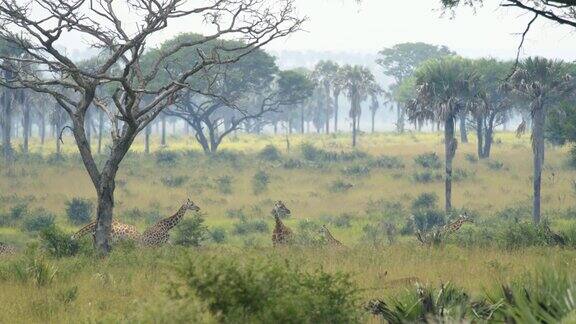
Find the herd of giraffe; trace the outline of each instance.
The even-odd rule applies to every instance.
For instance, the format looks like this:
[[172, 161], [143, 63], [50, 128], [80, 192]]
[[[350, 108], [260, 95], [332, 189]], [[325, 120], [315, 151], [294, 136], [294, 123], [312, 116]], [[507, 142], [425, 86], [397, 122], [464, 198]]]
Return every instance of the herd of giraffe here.
[[[195, 212], [200, 211], [200, 208], [188, 199], [173, 216], [162, 219], [142, 233], [137, 230], [135, 226], [121, 223], [115, 220], [112, 223], [111, 234], [111, 238], [113, 242], [125, 240], [134, 241], [145, 247], [158, 247], [167, 243], [169, 239], [169, 233], [182, 219], [189, 210]], [[290, 215], [291, 212], [282, 201], [277, 201], [274, 205], [271, 213], [275, 221], [275, 227], [272, 234], [272, 239], [273, 247], [287, 245], [293, 242], [294, 236], [294, 232], [282, 222], [282, 219]], [[452, 233], [458, 231], [465, 222], [470, 221], [469, 216], [465, 214], [460, 216], [454, 221], [445, 225], [441, 230], [443, 233]], [[321, 225], [320, 232], [324, 238], [327, 245], [337, 247], [345, 246], [340, 241], [335, 238], [325, 225]], [[95, 235], [96, 226], [96, 222], [93, 221], [76, 232], [71, 238], [77, 240], [88, 234]], [[0, 255], [14, 254], [16, 250], [13, 246], [0, 242]]]

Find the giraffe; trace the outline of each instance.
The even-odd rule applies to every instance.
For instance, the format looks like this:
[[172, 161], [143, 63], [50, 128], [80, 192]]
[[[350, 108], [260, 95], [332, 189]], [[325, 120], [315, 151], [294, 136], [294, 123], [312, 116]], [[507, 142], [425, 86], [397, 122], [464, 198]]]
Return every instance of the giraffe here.
[[448, 233], [452, 233], [458, 231], [464, 223], [471, 220], [467, 214], [468, 213], [464, 213], [464, 215], [461, 215], [454, 221], [445, 225], [444, 227], [444, 231]]
[[0, 243], [0, 256], [7, 255], [12, 255], [16, 253], [16, 249], [12, 246], [8, 244], [1, 242]]
[[153, 226], [145, 231], [142, 235], [141, 241], [142, 245], [150, 247], [156, 247], [164, 245], [168, 241], [169, 237], [169, 231], [175, 227], [178, 224], [185, 214], [187, 210], [195, 211], [199, 211], [201, 209], [193, 203], [189, 198], [186, 203], [183, 204], [177, 212], [177, 213], [172, 216], [165, 218], [159, 221]]
[[286, 207], [282, 201], [277, 201], [274, 206], [272, 211], [272, 215], [275, 219], [276, 224], [272, 236], [272, 240], [273, 246], [288, 244], [292, 240], [293, 236], [293, 232], [288, 227], [284, 225], [281, 219], [283, 217], [291, 214], [291, 211]]
[[325, 225], [322, 225], [320, 231], [324, 236], [328, 244], [328, 245], [342, 247], [343, 245], [341, 242], [334, 237]]
[[[124, 240], [128, 240], [139, 241], [141, 236], [139, 232], [135, 226], [121, 223], [113, 219], [110, 235], [113, 242]], [[82, 228], [74, 234], [72, 235], [71, 239], [76, 240], [90, 233], [94, 236], [96, 229], [96, 221], [93, 221]]]

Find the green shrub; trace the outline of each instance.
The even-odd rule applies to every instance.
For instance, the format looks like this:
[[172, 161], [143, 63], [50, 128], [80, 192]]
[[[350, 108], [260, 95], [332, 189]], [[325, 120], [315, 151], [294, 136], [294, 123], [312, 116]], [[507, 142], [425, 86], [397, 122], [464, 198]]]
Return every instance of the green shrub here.
[[176, 163], [179, 157], [178, 153], [171, 151], [162, 150], [155, 153], [155, 155], [156, 163], [161, 166], [174, 166]]
[[507, 285], [502, 285], [497, 293], [489, 297], [493, 305], [504, 305], [498, 308], [493, 320], [500, 322], [517, 323], [574, 323], [576, 311], [576, 303], [573, 296], [576, 292], [576, 282], [571, 274], [559, 271], [553, 268], [544, 268], [535, 274], [527, 275], [519, 280]]
[[92, 219], [93, 211], [93, 204], [90, 200], [81, 198], [74, 198], [66, 202], [66, 214], [70, 222], [75, 225], [80, 225], [88, 223]]
[[446, 224], [445, 214], [436, 210], [418, 210], [413, 215], [413, 219], [414, 225], [416, 230], [418, 230], [422, 232], [426, 232], [431, 230], [436, 227], [440, 227]]
[[264, 147], [258, 154], [258, 158], [262, 160], [267, 161], [273, 162], [280, 161], [282, 158], [280, 151], [273, 145], [269, 144]]
[[221, 322], [230, 323], [355, 323], [361, 321], [358, 304], [358, 290], [347, 274], [331, 274], [319, 270], [309, 273], [286, 261], [266, 260], [251, 260], [240, 262], [244, 257], [201, 257], [190, 255], [181, 260], [177, 266], [177, 274], [180, 280], [171, 283], [171, 297], [175, 299], [199, 299], [207, 304], [213, 315], [219, 317]]
[[370, 162], [370, 166], [374, 168], [389, 169], [401, 169], [405, 167], [405, 166], [400, 157], [383, 155], [378, 157]]
[[546, 228], [545, 225], [537, 225], [527, 222], [520, 222], [516, 223], [509, 223], [504, 226], [501, 226], [496, 239], [500, 246], [506, 249], [516, 249], [534, 246], [546, 246], [553, 245], [557, 243]]
[[498, 171], [504, 169], [504, 163], [496, 160], [487, 160], [486, 163], [490, 170]]
[[239, 235], [245, 235], [253, 233], [263, 233], [268, 232], [268, 224], [263, 220], [251, 220], [241, 219], [240, 222], [235, 223], [233, 229], [233, 233]]
[[437, 206], [438, 200], [438, 196], [434, 193], [424, 192], [426, 193], [421, 193], [417, 198], [413, 200], [412, 205], [412, 210], [414, 210], [435, 209]]
[[43, 229], [40, 233], [40, 239], [41, 245], [45, 251], [46, 251], [51, 255], [58, 258], [65, 257], [73, 256], [77, 254], [80, 248], [79, 242], [71, 239], [70, 235], [64, 232], [55, 226]]
[[204, 241], [208, 239], [208, 235], [207, 228], [204, 224], [204, 219], [200, 215], [196, 214], [191, 218], [187, 218], [182, 220], [178, 225], [175, 230], [174, 240], [174, 244], [183, 246], [192, 247], [197, 247], [201, 246]]
[[303, 167], [304, 165], [305, 164], [301, 161], [297, 159], [288, 159], [283, 163], [283, 167], [286, 169], [299, 169]]
[[267, 190], [268, 189], [268, 185], [270, 182], [270, 178], [269, 174], [264, 171], [260, 170], [253, 176], [252, 181], [253, 193], [255, 194], [259, 194]]
[[356, 177], [365, 176], [369, 175], [370, 171], [370, 167], [369, 167], [365, 165], [352, 165], [354, 166], [345, 167], [342, 171], [343, 174], [347, 176], [354, 176]]
[[55, 222], [55, 216], [49, 212], [43, 209], [38, 209], [24, 218], [23, 227], [25, 231], [32, 232], [37, 232], [54, 226]]
[[367, 305], [367, 309], [373, 314], [378, 316], [388, 323], [453, 323], [468, 322], [464, 319], [471, 318], [476, 318], [485, 319], [491, 314], [483, 309], [485, 303], [481, 302], [471, 302], [469, 295], [462, 289], [448, 283], [437, 289], [419, 286], [416, 289], [407, 291], [399, 296], [386, 301], [382, 300], [373, 300]]
[[440, 169], [442, 166], [442, 161], [441, 163], [439, 156], [434, 152], [430, 152], [432, 153], [427, 153], [421, 154], [417, 156], [414, 158], [414, 162], [418, 165], [424, 168], [431, 169]]
[[308, 161], [317, 162], [345, 162], [358, 160], [367, 158], [369, 156], [365, 153], [360, 151], [344, 152], [333, 152], [318, 148], [309, 143], [302, 143], [300, 146], [303, 158]]
[[352, 226], [351, 224], [354, 218], [354, 216], [350, 214], [346, 213], [344, 213], [337, 216], [322, 216], [321, 219], [339, 228], [349, 228]]
[[232, 189], [232, 182], [233, 178], [227, 175], [217, 178], [215, 181], [217, 185], [218, 191], [223, 194], [231, 194], [233, 190]]
[[413, 173], [413, 178], [415, 182], [422, 183], [428, 183], [430, 182], [442, 180], [443, 177], [442, 174], [434, 171], [428, 170], [424, 170], [426, 171], [417, 171]]
[[213, 242], [220, 244], [220, 243], [224, 243], [226, 240], [226, 233], [225, 229], [218, 227], [210, 231], [210, 236]]
[[576, 145], [572, 145], [569, 152], [569, 158], [568, 163], [570, 167], [575, 168], [576, 168]]
[[6, 265], [2, 272], [3, 279], [18, 281], [24, 283], [31, 283], [37, 287], [43, 287], [51, 284], [54, 280], [58, 271], [56, 267], [47, 261], [44, 257], [33, 252]]

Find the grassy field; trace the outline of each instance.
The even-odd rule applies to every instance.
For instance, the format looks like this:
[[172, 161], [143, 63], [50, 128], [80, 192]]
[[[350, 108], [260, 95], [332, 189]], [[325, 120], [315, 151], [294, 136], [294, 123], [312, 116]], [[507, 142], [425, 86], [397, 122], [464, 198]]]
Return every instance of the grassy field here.
[[[544, 266], [570, 270], [575, 265], [576, 249], [540, 246], [508, 249], [489, 244], [463, 244], [465, 238], [459, 237], [438, 248], [421, 247], [412, 234], [402, 234], [412, 212], [414, 201], [425, 192], [438, 196], [437, 207], [443, 206], [442, 170], [426, 169], [414, 162], [415, 157], [432, 151], [443, 157], [442, 137], [438, 134], [367, 134], [361, 136], [358, 151], [368, 155], [351, 154], [348, 135], [308, 135], [305, 141], [317, 148], [347, 156], [336, 161], [306, 156], [301, 148], [304, 138], [291, 136], [289, 153], [284, 137], [240, 135], [222, 144], [223, 153], [211, 158], [205, 157], [191, 139], [169, 138], [168, 147], [162, 149], [155, 143], [151, 156], [144, 155], [141, 140], [122, 164], [117, 183], [115, 216], [125, 222], [135, 224], [141, 231], [158, 218], [172, 215], [189, 196], [199, 206], [209, 230], [219, 229], [225, 233], [225, 242], [216, 243], [209, 240], [200, 248], [166, 247], [158, 250], [118, 249], [108, 259], [100, 260], [85, 256], [57, 259], [41, 258], [55, 274], [51, 283], [41, 287], [25, 281], [3, 280], [0, 292], [0, 322], [129, 322], [152, 321], [141, 316], [167, 305], [165, 288], [173, 276], [172, 263], [183, 252], [200, 256], [227, 255], [237, 259], [286, 259], [309, 271], [320, 268], [329, 273], [342, 272], [350, 273], [362, 299], [392, 296], [403, 291], [416, 281], [433, 285], [451, 281], [474, 295]], [[531, 201], [531, 151], [529, 137], [516, 138], [513, 133], [497, 133], [491, 160], [475, 160], [475, 139], [459, 145], [455, 161], [457, 178], [453, 186], [453, 205], [459, 210], [465, 210], [475, 217], [475, 224], [465, 225], [464, 234], [484, 230], [497, 230], [506, 221], [529, 221]], [[49, 148], [32, 143], [32, 155], [10, 166], [2, 164], [0, 178], [0, 212], [6, 217], [14, 206], [25, 204], [30, 212], [41, 208], [54, 215], [58, 226], [70, 233], [80, 227], [69, 222], [65, 212], [66, 202], [75, 197], [96, 200], [93, 189], [70, 140], [66, 140], [64, 160], [56, 159]], [[573, 224], [576, 171], [567, 166], [567, 148], [548, 147], [543, 182], [543, 214], [555, 231], [567, 228]], [[270, 238], [273, 222], [270, 212], [275, 200], [283, 200], [292, 211], [292, 216], [284, 222], [298, 233], [325, 223], [348, 248], [334, 249], [303, 245], [273, 250]], [[15, 224], [0, 228], [0, 240], [18, 246], [23, 250], [37, 240], [37, 235]], [[265, 223], [265, 230], [242, 234], [237, 228], [242, 221]], [[282, 154], [278, 161], [259, 154], [268, 145], [274, 145]], [[383, 222], [395, 226], [394, 235], [369, 232]], [[263, 172], [269, 183], [256, 193], [254, 175]], [[8, 259], [2, 265], [5, 272], [23, 256], [17, 256], [16, 261]], [[62, 301], [75, 290], [75, 296], [71, 302]], [[395, 165], [374, 162], [395, 160]]]

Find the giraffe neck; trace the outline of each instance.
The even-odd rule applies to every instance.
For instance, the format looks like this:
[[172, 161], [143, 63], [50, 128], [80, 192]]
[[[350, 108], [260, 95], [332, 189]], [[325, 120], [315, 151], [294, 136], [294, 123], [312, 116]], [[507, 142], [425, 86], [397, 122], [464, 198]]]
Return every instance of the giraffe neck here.
[[284, 228], [284, 225], [279, 216], [277, 213], [274, 213], [274, 215], [276, 223], [276, 228], [281, 229], [279, 228]]
[[186, 211], [187, 210], [185, 205], [183, 205], [173, 216], [166, 218], [164, 223], [167, 227], [167, 229], [170, 229], [176, 226], [183, 217], [185, 215]]
[[324, 228], [325, 230], [326, 235], [329, 241], [335, 242], [339, 242], [338, 240], [334, 238], [334, 237], [331, 233], [327, 228]]

